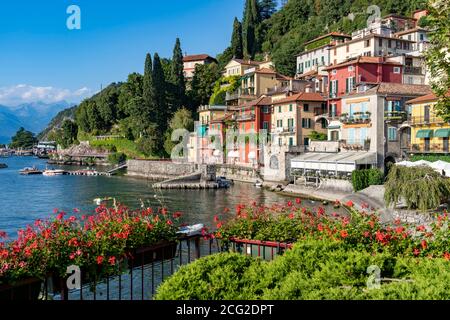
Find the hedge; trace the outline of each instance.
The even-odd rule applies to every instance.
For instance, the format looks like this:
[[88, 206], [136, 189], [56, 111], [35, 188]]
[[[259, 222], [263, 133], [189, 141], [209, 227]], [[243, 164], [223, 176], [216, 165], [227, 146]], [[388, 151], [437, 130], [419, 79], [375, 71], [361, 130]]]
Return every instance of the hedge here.
[[379, 185], [383, 184], [384, 180], [384, 174], [378, 169], [372, 168], [374, 169], [357, 170], [353, 171], [352, 176], [352, 184], [355, 192], [363, 190], [372, 185]]
[[[239, 300], [243, 299], [252, 300], [357, 300], [379, 299], [383, 300], [446, 299], [450, 299], [450, 263], [443, 259], [413, 258], [395, 257], [387, 253], [374, 254], [363, 250], [347, 249], [336, 242], [318, 241], [306, 241], [297, 244], [283, 255], [271, 262], [267, 262], [233, 253], [226, 253], [210, 256], [183, 267], [158, 288], [156, 299], [187, 300], [191, 299], [214, 300], [220, 299]], [[370, 275], [367, 270], [371, 266], [379, 266], [381, 279], [379, 288], [369, 288], [367, 284]]]

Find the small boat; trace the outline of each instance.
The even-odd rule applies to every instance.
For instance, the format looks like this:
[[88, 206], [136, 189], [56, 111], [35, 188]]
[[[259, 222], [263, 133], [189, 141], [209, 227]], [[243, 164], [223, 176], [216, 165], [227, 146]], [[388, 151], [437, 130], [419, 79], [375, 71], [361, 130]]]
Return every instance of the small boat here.
[[229, 188], [233, 183], [233, 181], [228, 179], [224, 177], [218, 177], [216, 180], [220, 188]]
[[5, 164], [3, 163], [2, 163], [0, 163], [0, 169], [7, 168], [9, 167]]
[[22, 169], [19, 171], [21, 175], [39, 175], [43, 173], [42, 171], [38, 169], [34, 166], [33, 167], [29, 167]]
[[64, 175], [65, 173], [65, 171], [61, 169], [47, 169], [43, 171], [43, 175], [46, 176], [53, 176]]
[[255, 182], [255, 187], [260, 188], [262, 188], [263, 184], [262, 181], [258, 180]]
[[177, 233], [185, 236], [188, 237], [199, 235], [203, 234], [202, 233], [202, 230], [204, 230], [204, 225], [202, 224], [195, 224], [197, 225], [193, 225], [182, 227], [180, 229]]

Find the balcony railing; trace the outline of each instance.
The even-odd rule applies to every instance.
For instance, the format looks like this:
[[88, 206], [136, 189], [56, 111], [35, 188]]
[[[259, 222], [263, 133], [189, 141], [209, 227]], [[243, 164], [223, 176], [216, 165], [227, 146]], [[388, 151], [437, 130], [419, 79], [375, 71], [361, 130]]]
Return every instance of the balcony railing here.
[[424, 74], [423, 70], [424, 69], [420, 67], [406, 66], [405, 65], [404, 72], [406, 74], [418, 75], [422, 75]]
[[360, 140], [362, 139], [351, 139], [347, 140], [341, 140], [340, 143], [341, 148], [347, 151], [366, 151], [370, 150], [370, 139]]
[[360, 112], [362, 113], [355, 113], [351, 115], [345, 114], [345, 113], [341, 115], [340, 120], [342, 123], [347, 124], [359, 124], [370, 123], [371, 121], [371, 114], [369, 113], [364, 113]]
[[407, 117], [407, 115], [406, 111], [385, 111], [384, 116], [385, 120], [389, 120], [394, 121], [394, 120], [401, 121], [406, 121]]
[[238, 115], [236, 118], [237, 121], [246, 121], [255, 120], [255, 114], [244, 114], [242, 115]]
[[433, 115], [428, 117], [420, 116], [413, 116], [408, 119], [408, 123], [411, 125], [415, 125], [434, 124], [443, 124], [446, 122], [441, 118]]
[[449, 153], [450, 150], [448, 144], [446, 147], [442, 144], [432, 144], [428, 145], [424, 144], [414, 144], [412, 145], [411, 146], [411, 153]]
[[226, 94], [225, 100], [228, 101], [237, 100], [239, 97], [239, 93], [237, 92], [229, 93], [228, 91]]

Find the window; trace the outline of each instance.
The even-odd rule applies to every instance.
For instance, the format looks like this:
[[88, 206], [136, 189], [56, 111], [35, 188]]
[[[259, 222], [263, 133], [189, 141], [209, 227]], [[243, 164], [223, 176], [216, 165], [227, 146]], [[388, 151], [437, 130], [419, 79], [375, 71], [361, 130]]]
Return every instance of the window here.
[[322, 55], [321, 60], [322, 65], [325, 65], [325, 57], [323, 56]]
[[392, 40], [388, 40], [388, 48], [392, 48]]
[[268, 130], [269, 126], [268, 122], [266, 121], [264, 121], [263, 124], [263, 129]]
[[302, 128], [308, 129], [311, 128], [311, 119], [309, 118], [302, 118]]
[[388, 129], [388, 140], [391, 141], [397, 141], [397, 129], [398, 128], [390, 127]]
[[354, 83], [354, 77], [351, 77], [346, 79], [346, 93], [351, 93], [349, 92], [353, 91]]
[[400, 74], [401, 70], [401, 68], [399, 67], [394, 67], [393, 71], [395, 75], [396, 74]]
[[420, 34], [420, 41], [424, 41], [424, 34]]
[[289, 111], [292, 112], [293, 111], [293, 107], [291, 103], [289, 106]]
[[335, 75], [337, 74], [337, 70], [335, 68], [333, 71], [332, 69], [332, 74]]
[[282, 120], [277, 120], [277, 126], [278, 128], [282, 128], [283, 126], [283, 120], [281, 119]]
[[304, 110], [304, 112], [309, 112], [309, 104], [304, 104], [303, 108]]
[[353, 66], [349, 66], [348, 69], [349, 72], [352, 72], [354, 68]]
[[279, 138], [278, 141], [279, 146], [282, 146], [282, 138]]
[[278, 108], [278, 112], [281, 113], [282, 112], [282, 108], [280, 105]]
[[379, 46], [382, 47], [383, 45], [383, 39], [381, 38], [379, 38]]
[[267, 114], [270, 113], [270, 107], [268, 106], [263, 106], [263, 113]]
[[220, 130], [220, 124], [217, 125], [218, 130]]
[[288, 127], [290, 130], [294, 128], [294, 119], [288, 119]]
[[304, 144], [305, 146], [309, 146], [309, 143], [310, 139], [308, 138], [304, 138]]
[[298, 73], [303, 73], [303, 67], [304, 63], [303, 62], [299, 64], [298, 69]]
[[365, 41], [365, 47], [369, 47], [370, 45], [370, 40], [371, 39]]
[[335, 104], [331, 104], [331, 110], [330, 108], [331, 113], [331, 117], [335, 117], [337, 114], [337, 105]]
[[290, 137], [289, 140], [289, 146], [293, 146], [294, 142], [293, 137]]
[[408, 40], [412, 41], [410, 40], [412, 39], [411, 35], [408, 35]]
[[242, 124], [241, 129], [243, 131], [245, 131], [245, 124]]

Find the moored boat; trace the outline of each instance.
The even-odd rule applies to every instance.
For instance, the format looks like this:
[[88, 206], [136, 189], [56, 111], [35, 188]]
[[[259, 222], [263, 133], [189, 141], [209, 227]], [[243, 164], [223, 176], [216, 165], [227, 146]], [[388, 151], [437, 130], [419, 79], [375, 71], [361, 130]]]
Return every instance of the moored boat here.
[[33, 167], [29, 167], [22, 169], [19, 171], [21, 175], [38, 175], [43, 173], [42, 171], [38, 169], [34, 166]]
[[7, 168], [9, 167], [5, 164], [3, 163], [2, 163], [0, 163], [0, 169]]
[[47, 169], [43, 171], [43, 175], [46, 176], [53, 176], [64, 175], [65, 173], [65, 171], [61, 169]]

